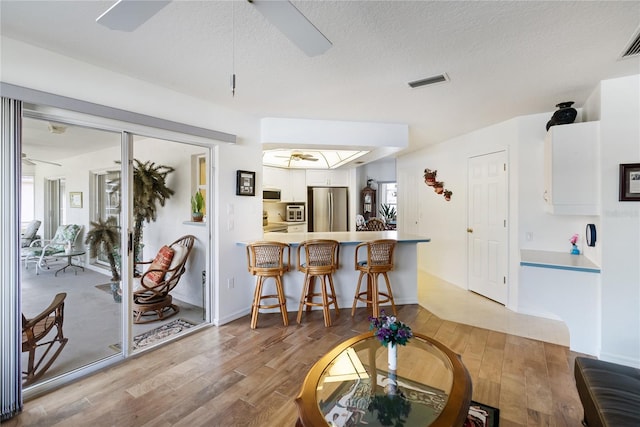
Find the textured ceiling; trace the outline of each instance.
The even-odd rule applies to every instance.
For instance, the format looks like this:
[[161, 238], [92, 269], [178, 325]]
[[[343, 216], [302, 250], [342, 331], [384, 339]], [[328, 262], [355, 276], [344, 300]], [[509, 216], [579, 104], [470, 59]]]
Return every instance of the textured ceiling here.
[[[111, 5], [112, 1], [0, 1], [1, 31], [3, 35], [260, 117], [279, 117], [407, 123], [410, 130], [410, 150], [438, 142], [515, 116], [551, 111], [557, 102], [573, 100], [579, 108], [600, 80], [640, 73], [639, 57], [620, 60], [620, 55], [640, 25], [640, 1], [573, 2], [359, 1], [297, 1], [293, 2], [334, 44], [324, 55], [309, 58], [245, 1], [173, 1], [133, 33], [110, 31], [94, 20]], [[407, 82], [446, 72], [451, 82], [415, 89], [408, 88]], [[228, 83], [233, 66], [233, 36], [235, 32], [236, 97], [232, 97]], [[235, 31], [231, 23], [235, 12]]]

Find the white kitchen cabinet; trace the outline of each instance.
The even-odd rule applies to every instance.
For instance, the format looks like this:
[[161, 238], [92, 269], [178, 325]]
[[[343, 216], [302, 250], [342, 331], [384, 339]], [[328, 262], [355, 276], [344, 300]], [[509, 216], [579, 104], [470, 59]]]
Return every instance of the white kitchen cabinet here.
[[349, 186], [349, 175], [348, 170], [344, 169], [328, 170], [310, 170], [312, 169], [306, 171], [306, 176], [307, 186], [317, 186], [340, 187], [345, 187]]
[[300, 203], [301, 202], [306, 203], [307, 195], [306, 172], [304, 169], [293, 169], [289, 171], [289, 177], [290, 197], [287, 201]]
[[273, 188], [281, 190], [281, 202], [296, 202], [298, 203], [306, 202], [306, 175], [305, 170], [287, 169], [263, 166], [263, 186], [266, 188]]
[[545, 137], [544, 158], [544, 170], [545, 188], [543, 197], [546, 203], [547, 211], [554, 214], [575, 215], [598, 215], [600, 208], [600, 175], [598, 159], [599, 137], [599, 121], [552, 126]]

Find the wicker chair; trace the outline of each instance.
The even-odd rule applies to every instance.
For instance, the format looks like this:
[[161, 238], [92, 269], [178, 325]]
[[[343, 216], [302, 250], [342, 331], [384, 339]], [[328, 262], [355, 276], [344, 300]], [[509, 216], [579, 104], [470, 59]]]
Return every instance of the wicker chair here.
[[[279, 307], [285, 327], [289, 325], [286, 304], [286, 299], [283, 287], [282, 279], [285, 272], [289, 271], [290, 261], [290, 245], [278, 242], [261, 241], [249, 244], [246, 249], [248, 270], [252, 275], [256, 276], [256, 283], [251, 312], [251, 328], [256, 329], [258, 321], [258, 314], [260, 309], [269, 309]], [[262, 295], [263, 285], [268, 278], [273, 278], [276, 286], [276, 294]], [[266, 299], [275, 299], [278, 303], [270, 304], [263, 304], [261, 301]]]
[[133, 292], [133, 303], [134, 323], [147, 323], [168, 318], [179, 312], [179, 307], [172, 303], [172, 297], [170, 293], [175, 287], [186, 270], [185, 266], [195, 241], [195, 236], [187, 235], [176, 240], [169, 246], [162, 247], [153, 261], [135, 263], [138, 265], [149, 264], [148, 268], [139, 279], [139, 284]]
[[[379, 313], [379, 305], [385, 303], [390, 302], [392, 307], [393, 315], [397, 314], [389, 279], [387, 273], [393, 269], [393, 256], [396, 244], [396, 240], [388, 239], [364, 242], [356, 246], [355, 255], [355, 269], [360, 272], [358, 283], [353, 303], [351, 315], [354, 316], [357, 303], [360, 301], [365, 303], [372, 308], [372, 317], [378, 317]], [[378, 282], [378, 276], [382, 274], [387, 288], [386, 292], [380, 292]], [[362, 248], [367, 248], [367, 256], [366, 261], [358, 259], [359, 252]], [[362, 280], [365, 275], [367, 278], [367, 287], [366, 291], [361, 291]]]
[[[66, 293], [59, 293], [54, 298], [51, 304], [39, 314], [32, 318], [28, 319], [22, 314], [22, 352], [29, 352], [26, 370], [22, 371], [23, 386], [27, 386], [32, 384], [42, 376], [53, 363], [67, 343], [68, 339], [64, 337], [62, 328], [64, 319], [64, 301], [66, 297]], [[45, 347], [44, 351], [36, 351], [41, 347]], [[49, 352], [57, 346], [52, 354]], [[55, 332], [51, 330], [56, 328]]]
[[[331, 326], [330, 307], [332, 304], [337, 314], [339, 309], [336, 296], [332, 275], [339, 267], [339, 242], [334, 240], [316, 239], [302, 242], [298, 247], [298, 270], [305, 273], [304, 283], [297, 318], [297, 323], [301, 323], [303, 307], [306, 307], [306, 312], [310, 311], [313, 306], [318, 306], [323, 308], [324, 321], [325, 326]], [[316, 277], [320, 277], [322, 281], [320, 293], [315, 291], [315, 281]], [[314, 302], [314, 298], [321, 298], [322, 302]]]
[[366, 224], [366, 229], [369, 231], [382, 231], [386, 230], [385, 223], [382, 219], [374, 217], [369, 219]]

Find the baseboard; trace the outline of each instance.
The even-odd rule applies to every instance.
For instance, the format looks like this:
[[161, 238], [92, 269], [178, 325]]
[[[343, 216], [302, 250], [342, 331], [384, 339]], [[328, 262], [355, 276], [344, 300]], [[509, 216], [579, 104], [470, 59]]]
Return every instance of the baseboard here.
[[229, 314], [223, 317], [213, 319], [214, 325], [219, 326], [226, 324], [238, 319], [247, 315], [251, 313], [251, 309], [252, 308], [248, 307]]

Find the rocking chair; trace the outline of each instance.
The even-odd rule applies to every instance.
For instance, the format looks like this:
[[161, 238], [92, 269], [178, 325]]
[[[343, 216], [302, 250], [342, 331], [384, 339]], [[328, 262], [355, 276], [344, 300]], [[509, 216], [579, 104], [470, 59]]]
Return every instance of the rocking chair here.
[[[58, 356], [66, 344], [69, 339], [64, 337], [62, 328], [64, 319], [64, 301], [66, 297], [66, 293], [59, 293], [55, 297], [49, 307], [33, 318], [28, 319], [22, 314], [22, 352], [29, 352], [27, 367], [26, 371], [22, 371], [23, 386], [30, 385], [40, 378], [52, 364]], [[44, 352], [40, 354], [36, 354], [38, 347], [46, 347]], [[57, 343], [58, 347], [50, 357], [46, 357]], [[50, 338], [50, 333], [54, 327], [56, 328], [55, 335]]]
[[178, 283], [185, 270], [185, 265], [196, 238], [190, 234], [178, 239], [169, 246], [163, 246], [158, 253], [153, 261], [135, 263], [141, 265], [149, 264], [149, 268], [144, 272], [140, 278], [139, 286], [133, 291], [133, 305], [134, 323], [139, 324], [165, 319], [179, 313], [179, 307], [172, 303], [172, 297], [170, 293]]

